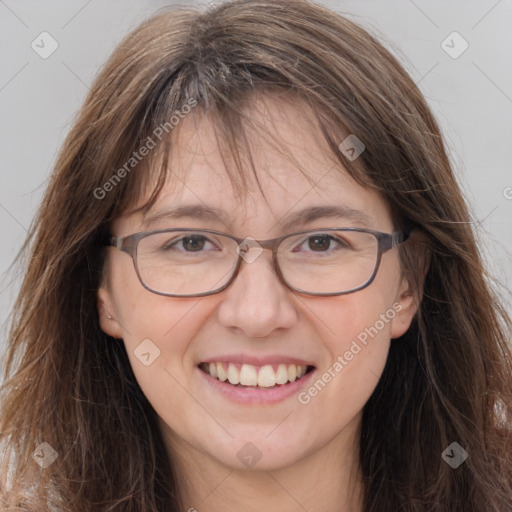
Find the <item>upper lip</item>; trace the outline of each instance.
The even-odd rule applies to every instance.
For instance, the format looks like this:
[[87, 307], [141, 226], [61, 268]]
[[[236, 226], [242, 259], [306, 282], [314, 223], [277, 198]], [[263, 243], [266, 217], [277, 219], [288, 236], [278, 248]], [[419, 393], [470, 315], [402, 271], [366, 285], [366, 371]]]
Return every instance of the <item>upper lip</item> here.
[[256, 366], [274, 365], [281, 364], [291, 364], [309, 366], [314, 366], [312, 363], [299, 358], [282, 355], [274, 355], [260, 356], [238, 353], [240, 354], [223, 354], [207, 358], [201, 361], [201, 363], [205, 363], [228, 362], [242, 364], [248, 364]]

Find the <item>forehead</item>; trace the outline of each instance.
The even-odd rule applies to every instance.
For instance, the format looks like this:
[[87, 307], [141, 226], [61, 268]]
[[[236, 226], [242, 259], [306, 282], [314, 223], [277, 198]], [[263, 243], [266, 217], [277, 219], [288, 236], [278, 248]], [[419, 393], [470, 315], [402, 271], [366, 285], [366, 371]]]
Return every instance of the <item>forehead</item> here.
[[[259, 96], [243, 110], [242, 133], [237, 133], [237, 142], [247, 142], [246, 147], [240, 149], [240, 162], [236, 161], [229, 145], [220, 132], [218, 118], [197, 111], [184, 118], [173, 134], [166, 182], [154, 206], [138, 219], [142, 222], [171, 207], [187, 205], [200, 205], [225, 212], [221, 221], [226, 229], [230, 223], [248, 227], [259, 221], [269, 222], [277, 230], [281, 221], [291, 212], [314, 206], [338, 205], [348, 209], [361, 211], [370, 219], [389, 220], [388, 207], [379, 195], [358, 185], [342, 167], [325, 142], [311, 110], [305, 103], [281, 98]], [[233, 173], [242, 173], [247, 184], [242, 193], [234, 187], [228, 168]]]
[[[258, 95], [242, 111], [240, 133], [234, 133], [243, 160], [241, 172], [247, 177], [251, 176], [250, 168], [253, 163], [260, 180], [273, 179], [284, 185], [291, 181], [295, 181], [301, 169], [315, 182], [320, 180], [326, 166], [332, 167], [335, 162], [326, 147], [308, 106], [302, 101], [296, 107], [291, 104], [290, 99]], [[232, 152], [219, 128], [223, 121], [214, 116], [195, 113], [187, 117], [180, 126], [175, 138], [171, 157], [173, 170], [192, 181], [200, 172], [203, 178], [208, 178], [212, 181], [226, 178], [226, 165], [236, 167]]]

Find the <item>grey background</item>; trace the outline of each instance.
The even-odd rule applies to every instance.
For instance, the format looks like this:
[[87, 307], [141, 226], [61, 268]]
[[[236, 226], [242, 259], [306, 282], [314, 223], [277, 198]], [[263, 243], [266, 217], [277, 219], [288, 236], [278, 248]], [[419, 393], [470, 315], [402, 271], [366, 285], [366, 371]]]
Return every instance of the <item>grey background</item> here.
[[[498, 290], [512, 311], [512, 252], [512, 75], [511, 42], [512, 0], [454, 0], [450, 1], [404, 0], [375, 0], [325, 1], [320, 2], [362, 24], [380, 39], [401, 61], [425, 94], [444, 132], [459, 179], [472, 209], [491, 274], [502, 283]], [[7, 317], [19, 285], [19, 278], [9, 267], [22, 244], [42, 196], [58, 151], [93, 78], [114, 47], [128, 31], [159, 8], [172, 2], [141, 0], [45, 0], [0, 0], [0, 324], [0, 361], [3, 357]], [[455, 60], [446, 53], [440, 43], [455, 30], [469, 43], [468, 49]], [[30, 46], [44, 30], [58, 42], [58, 48], [48, 59], [42, 59]], [[459, 42], [448, 37], [447, 44], [460, 49]], [[203, 0], [189, 3], [206, 5], [218, 2]]]

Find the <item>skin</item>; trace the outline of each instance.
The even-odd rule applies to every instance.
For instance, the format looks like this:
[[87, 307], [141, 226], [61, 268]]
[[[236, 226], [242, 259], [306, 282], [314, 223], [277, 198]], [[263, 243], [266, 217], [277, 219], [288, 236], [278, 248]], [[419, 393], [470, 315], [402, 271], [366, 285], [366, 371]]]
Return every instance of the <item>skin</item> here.
[[[362, 487], [358, 455], [362, 409], [376, 387], [385, 364], [391, 339], [401, 336], [408, 328], [417, 309], [408, 283], [401, 277], [397, 248], [384, 254], [375, 281], [363, 290], [342, 296], [316, 297], [296, 294], [280, 282], [274, 270], [270, 251], [264, 251], [253, 263], [243, 263], [239, 275], [225, 291], [202, 298], [179, 298], [158, 296], [141, 287], [130, 257], [114, 248], [108, 248], [104, 281], [97, 294], [101, 328], [108, 334], [124, 341], [136, 378], [157, 413], [168, 451], [177, 471], [184, 507], [205, 511], [265, 510], [341, 512], [362, 512]], [[298, 102], [267, 96], [254, 100], [248, 108], [251, 120], [261, 123], [272, 136], [264, 136], [260, 130], [249, 131], [252, 154], [265, 198], [253, 181], [243, 198], [231, 186], [215, 139], [216, 128], [209, 118], [194, 112], [182, 121], [175, 133], [175, 149], [171, 158], [172, 177], [149, 214], [181, 204], [204, 204], [224, 210], [227, 222], [190, 219], [161, 219], [149, 229], [176, 227], [217, 229], [238, 236], [265, 239], [282, 235], [281, 223], [289, 214], [310, 206], [342, 205], [365, 212], [371, 228], [389, 233], [394, 230], [388, 205], [378, 194], [360, 187], [330, 155], [306, 107], [298, 108]], [[205, 383], [196, 365], [222, 352], [266, 355], [281, 354], [305, 359], [316, 367], [316, 379], [350, 348], [352, 342], [398, 302], [401, 309], [308, 404], [300, 404], [296, 395], [276, 404], [239, 405], [229, 401]], [[121, 216], [112, 226], [112, 234], [120, 237], [144, 230], [142, 213]], [[134, 356], [134, 349], [148, 337], [160, 349], [160, 356], [146, 367]], [[320, 219], [292, 230], [360, 226], [350, 219]], [[237, 453], [247, 442], [256, 445], [262, 458], [250, 469], [237, 458]], [[311, 185], [292, 162], [300, 162], [317, 184]], [[286, 157], [279, 148], [290, 149], [296, 161]]]

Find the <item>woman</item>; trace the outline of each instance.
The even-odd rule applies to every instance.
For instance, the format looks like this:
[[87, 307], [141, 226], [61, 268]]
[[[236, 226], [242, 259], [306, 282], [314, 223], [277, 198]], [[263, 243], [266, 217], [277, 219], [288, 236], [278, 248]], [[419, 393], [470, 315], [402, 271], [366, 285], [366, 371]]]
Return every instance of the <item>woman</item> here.
[[204, 14], [191, 10], [167, 11], [147, 20], [119, 45], [94, 83], [62, 150], [32, 233], [27, 272], [15, 310], [2, 399], [2, 506], [33, 510], [108, 511], [248, 510], [397, 511], [508, 511], [512, 509], [511, 366], [508, 319], [488, 286], [468, 215], [436, 123], [418, 89], [394, 58], [364, 30], [330, 11], [307, 2], [244, 0], [226, 3]]

